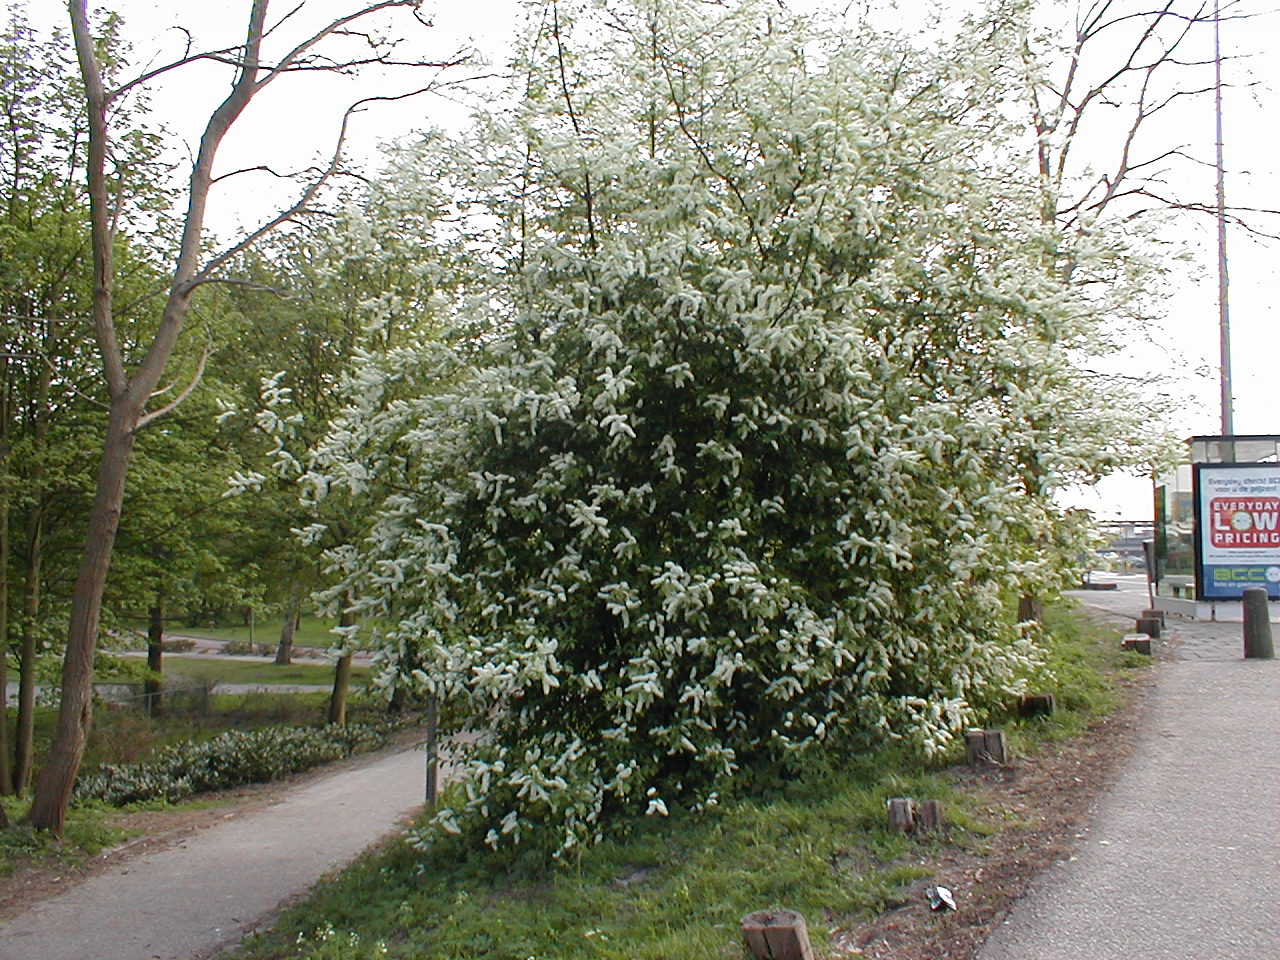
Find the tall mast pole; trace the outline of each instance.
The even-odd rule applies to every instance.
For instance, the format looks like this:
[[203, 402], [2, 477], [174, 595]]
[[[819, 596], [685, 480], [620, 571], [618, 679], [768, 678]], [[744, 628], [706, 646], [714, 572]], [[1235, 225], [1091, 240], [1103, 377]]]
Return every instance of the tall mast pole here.
[[1216, 198], [1218, 265], [1218, 293], [1220, 350], [1221, 434], [1228, 437], [1234, 433], [1228, 293], [1228, 276], [1226, 244], [1225, 189], [1222, 101], [1222, 67], [1219, 0], [1214, 1], [1215, 118], [1216, 128]]

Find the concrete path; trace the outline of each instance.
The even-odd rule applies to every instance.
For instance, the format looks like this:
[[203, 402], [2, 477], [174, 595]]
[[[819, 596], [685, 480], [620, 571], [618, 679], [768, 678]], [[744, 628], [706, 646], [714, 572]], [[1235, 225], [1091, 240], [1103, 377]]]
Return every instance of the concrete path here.
[[336, 772], [301, 785], [270, 806], [194, 834], [169, 847], [132, 858], [53, 899], [41, 902], [0, 929], [0, 960], [200, 960], [236, 941], [271, 917], [279, 905], [306, 891], [324, 874], [344, 864], [401, 826], [405, 819], [420, 810], [424, 789], [425, 753], [410, 749], [374, 755]]
[[[1243, 661], [1241, 624], [1170, 621], [1166, 633], [1172, 658], [1159, 664], [1151, 711], [1114, 789], [1101, 802], [1073, 857], [1045, 873], [981, 950], [978, 960], [1266, 960], [1280, 957], [1280, 661]], [[1147, 605], [1144, 592], [1123, 587], [1114, 594], [1079, 592], [1081, 601], [1116, 612], [1128, 608], [1130, 618]]]

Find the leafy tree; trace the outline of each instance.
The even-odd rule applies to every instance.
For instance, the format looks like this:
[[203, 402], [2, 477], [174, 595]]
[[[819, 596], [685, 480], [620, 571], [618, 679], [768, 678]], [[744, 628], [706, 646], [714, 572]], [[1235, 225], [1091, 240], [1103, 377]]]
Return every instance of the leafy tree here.
[[[92, 481], [83, 464], [83, 452], [101, 423], [93, 350], [85, 335], [90, 294], [90, 271], [85, 194], [79, 175], [83, 171], [85, 121], [75, 70], [59, 37], [38, 38], [17, 8], [11, 10], [0, 48], [0, 100], [6, 120], [0, 135], [3, 198], [0, 213], [0, 320], [5, 347], [1, 362], [4, 491], [0, 516], [0, 604], [6, 620], [0, 639], [7, 651], [11, 640], [17, 657], [19, 689], [12, 767], [5, 761], [0, 789], [26, 790], [31, 775], [35, 677], [41, 651], [55, 644], [57, 616], [65, 614], [64, 595], [55, 588], [66, 576], [67, 531], [79, 522]], [[126, 335], [137, 319], [138, 274], [147, 272], [123, 239], [118, 248], [122, 266], [120, 322]], [[134, 169], [153, 172], [154, 152], [132, 129]], [[118, 47], [110, 24], [102, 37], [102, 56], [110, 59]], [[119, 180], [112, 188], [141, 200], [133, 185]], [[10, 755], [7, 725], [0, 737], [0, 757]]]
[[[249, 3], [244, 42], [225, 50], [193, 52], [127, 80], [105, 60], [84, 0], [69, 0], [72, 34], [83, 80], [88, 122], [86, 175], [93, 265], [92, 317], [108, 406], [94, 496], [82, 558], [72, 596], [57, 729], [47, 761], [41, 771], [29, 817], [34, 826], [60, 833], [91, 720], [92, 665], [98, 637], [102, 602], [131, 455], [139, 431], [169, 413], [196, 388], [200, 365], [185, 387], [156, 396], [163, 377], [181, 372], [170, 368], [197, 290], [221, 277], [220, 271], [241, 251], [302, 212], [341, 164], [341, 140], [330, 164], [307, 175], [297, 203], [273, 217], [229, 249], [210, 254], [204, 240], [206, 214], [216, 177], [215, 162], [224, 139], [250, 102], [277, 79], [290, 73], [345, 70], [373, 63], [399, 62], [371, 22], [381, 12], [416, 14], [419, 0], [389, 0], [353, 7], [292, 45], [268, 23], [268, 0]], [[110, 191], [112, 172], [129, 166], [131, 145], [120, 139], [116, 111], [136, 93], [187, 64], [205, 62], [228, 65], [232, 73], [228, 96], [208, 117], [186, 186], [186, 214], [170, 235], [172, 276], [154, 324], [132, 341], [123, 337], [116, 309], [120, 264], [115, 258], [118, 230], [153, 213]], [[287, 44], [274, 54], [273, 43]], [[282, 22], [297, 22], [291, 13]]]
[[602, 8], [547, 4], [520, 58], [516, 102], [487, 113], [445, 159], [428, 147], [417, 166], [465, 202], [451, 231], [468, 239], [484, 296], [457, 296], [450, 312], [464, 326], [453, 346], [395, 350], [352, 373], [349, 409], [316, 453], [315, 491], [382, 498], [371, 526], [329, 555], [359, 611], [384, 624], [388, 651], [416, 650], [412, 674], [431, 693], [466, 703], [466, 721], [491, 733], [464, 749], [467, 800], [436, 815], [436, 828], [487, 827], [489, 843], [544, 829], [560, 851], [599, 834], [603, 818], [620, 806], [660, 815], [675, 803], [706, 804], [749, 774], [782, 770], [811, 751], [885, 735], [937, 752], [989, 705], [1015, 693], [1039, 657], [1003, 599], [1056, 586], [1066, 573], [1052, 546], [1072, 528], [1052, 500], [1056, 485], [1098, 475], [1117, 460], [1113, 439], [1133, 418], [1132, 401], [1101, 409], [1080, 376], [1099, 311], [1044, 264], [1067, 239], [1040, 211], [1041, 191], [1017, 120], [1019, 25], [1002, 14], [974, 21], [941, 52], [861, 29], [834, 30], [763, 3], [717, 6], [672, 0], [642, 0]]
[[[298, 482], [312, 448], [340, 409], [342, 378], [358, 354], [388, 351], [399, 343], [433, 335], [433, 303], [442, 288], [457, 282], [450, 254], [432, 246], [430, 224], [449, 204], [431, 188], [406, 204], [407, 197], [374, 183], [347, 193], [335, 218], [280, 238], [258, 254], [244, 272], [257, 279], [253, 288], [239, 288], [232, 293], [245, 313], [255, 318], [233, 345], [236, 355], [255, 357], [245, 369], [238, 397], [223, 419], [231, 425], [241, 420], [242, 449], [257, 449], [251, 468], [236, 480], [244, 492], [239, 500], [261, 533], [246, 540], [258, 560], [283, 587], [284, 626], [276, 662], [288, 662], [291, 625], [309, 594], [324, 587], [323, 546], [344, 540], [356, 531], [351, 503], [318, 505], [300, 500]], [[347, 681], [353, 648], [340, 638], [329, 721], [344, 723]], [[315, 527], [321, 520], [326, 534], [300, 544], [293, 531]], [[332, 611], [342, 618], [348, 613], [339, 602]], [[264, 367], [273, 373], [253, 381]]]

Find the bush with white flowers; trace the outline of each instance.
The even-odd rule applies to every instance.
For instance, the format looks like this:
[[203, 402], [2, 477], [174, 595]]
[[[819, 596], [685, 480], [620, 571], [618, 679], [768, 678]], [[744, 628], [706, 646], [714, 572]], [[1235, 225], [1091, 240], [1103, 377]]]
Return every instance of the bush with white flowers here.
[[560, 851], [597, 837], [613, 810], [653, 814], [711, 803], [745, 771], [799, 763], [809, 751], [890, 736], [938, 752], [991, 703], [1015, 693], [1040, 660], [1034, 643], [1008, 612], [1009, 597], [1051, 587], [1063, 569], [1047, 548], [1061, 527], [1044, 476], [1063, 481], [1095, 472], [1111, 455], [1105, 441], [1080, 442], [1083, 391], [1071, 361], [1094, 321], [1046, 266], [1057, 252], [1008, 118], [1002, 47], [976, 29], [942, 56], [874, 36], [823, 30], [768, 3], [713, 4], [640, 0], [542, 18], [520, 62], [519, 103], [479, 117], [472, 137], [420, 162], [459, 196], [459, 242], [470, 244], [487, 289], [460, 296], [453, 310], [473, 334], [454, 346], [407, 347], [367, 361], [349, 379], [349, 408], [316, 453], [311, 495], [342, 490], [380, 499], [361, 538], [330, 554], [336, 597], [349, 595], [380, 635], [388, 665], [410, 672], [422, 689], [465, 706], [466, 721], [484, 734], [462, 749], [463, 799], [438, 813], [432, 830], [479, 829], [492, 843], [550, 830]]

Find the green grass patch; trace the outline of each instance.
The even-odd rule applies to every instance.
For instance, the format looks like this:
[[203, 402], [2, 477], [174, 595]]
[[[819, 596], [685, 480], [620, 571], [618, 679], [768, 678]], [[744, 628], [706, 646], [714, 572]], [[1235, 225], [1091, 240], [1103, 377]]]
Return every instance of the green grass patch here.
[[1032, 693], [1053, 693], [1058, 709], [1051, 717], [1021, 719], [1012, 705], [1008, 715], [993, 719], [1005, 727], [1013, 755], [1029, 752], [1040, 742], [1065, 739], [1083, 735], [1094, 721], [1116, 710], [1123, 701], [1123, 692], [1134, 671], [1150, 665], [1151, 657], [1120, 649], [1121, 630], [1104, 627], [1081, 612], [1074, 603], [1065, 602], [1047, 607], [1044, 618], [1045, 628], [1050, 637], [1045, 675], [1033, 682]]
[[[246, 949], [241, 957], [375, 957], [381, 943], [389, 957], [467, 958], [656, 960], [673, 957], [740, 957], [738, 922], [750, 910], [784, 905], [812, 917], [869, 915], [881, 909], [902, 887], [921, 876], [921, 850], [932, 842], [889, 833], [885, 826], [885, 800], [901, 795], [955, 799], [941, 770], [913, 771], [905, 761], [882, 755], [854, 760], [838, 769], [814, 769], [766, 797], [730, 802], [707, 813], [641, 820], [626, 835], [582, 851], [569, 864], [551, 868], [533, 851], [489, 851], [460, 839], [443, 844], [426, 856], [403, 847], [351, 869], [278, 925], [278, 931]], [[814, 936], [820, 943], [825, 935], [819, 924]]]
[[[279, 619], [266, 619], [255, 622], [252, 632], [247, 625], [202, 624], [195, 626], [174, 626], [167, 632], [175, 637], [192, 637], [268, 645], [273, 648], [278, 644], [283, 621]], [[339, 621], [303, 616], [295, 633], [294, 645], [329, 648], [336, 639], [332, 631]]]
[[[463, 960], [663, 960], [679, 957], [742, 959], [741, 918], [753, 910], [783, 906], [803, 912], [820, 953], [831, 927], [877, 915], [923, 873], [922, 863], [948, 843], [971, 847], [1009, 824], [982, 822], [974, 814], [982, 799], [964, 794], [944, 767], [925, 765], [890, 748], [863, 756], [815, 763], [793, 782], [774, 786], [768, 793], [729, 801], [709, 812], [646, 819], [630, 824], [625, 835], [579, 852], [569, 863], [551, 866], [534, 850], [491, 850], [463, 839], [451, 839], [424, 855], [402, 844], [356, 865], [287, 913], [273, 932], [252, 939], [235, 955], [243, 960], [363, 960], [375, 957]], [[1041, 677], [1043, 691], [1056, 695], [1059, 710], [1052, 718], [1017, 720], [1015, 705], [991, 723], [1006, 726], [1018, 752], [1030, 751], [1040, 741], [1077, 735], [1095, 719], [1118, 706], [1126, 671], [1148, 661], [1119, 652], [1117, 634], [1061, 607], [1047, 616], [1054, 681]], [[946, 838], [905, 837], [886, 831], [885, 803], [894, 796], [944, 800], [950, 827]]]
[[21, 822], [29, 806], [29, 801], [4, 796], [0, 800], [12, 825], [8, 830], [0, 829], [0, 877], [8, 877], [19, 867], [60, 863], [67, 864], [78, 863], [128, 839], [129, 832], [111, 823], [109, 813], [98, 807], [76, 807], [68, 812], [62, 839], [57, 839], [45, 832], [37, 831]]
[[[261, 662], [199, 657], [170, 657], [164, 659], [164, 669], [167, 676], [226, 684], [271, 684], [332, 685], [334, 670], [333, 665], [300, 663], [278, 665], [268, 659]], [[352, 686], [368, 681], [371, 672], [368, 667], [352, 667]]]

